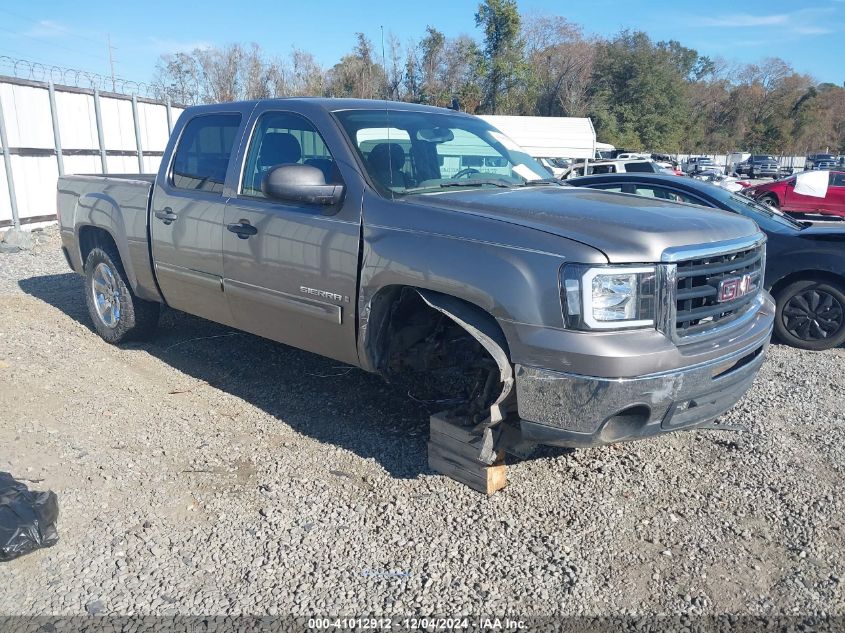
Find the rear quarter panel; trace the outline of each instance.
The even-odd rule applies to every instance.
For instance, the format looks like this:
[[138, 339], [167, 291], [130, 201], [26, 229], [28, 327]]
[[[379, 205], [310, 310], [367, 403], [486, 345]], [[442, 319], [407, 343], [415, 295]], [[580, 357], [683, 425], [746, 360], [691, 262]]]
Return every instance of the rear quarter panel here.
[[58, 179], [58, 217], [63, 245], [66, 249], [73, 269], [82, 275], [84, 262], [80, 246], [80, 234], [89, 226], [107, 231], [115, 243], [132, 289], [139, 297], [150, 300], [161, 301], [155, 282], [150, 260], [148, 234], [148, 203], [154, 180], [153, 176], [112, 177], [108, 176], [68, 176]]

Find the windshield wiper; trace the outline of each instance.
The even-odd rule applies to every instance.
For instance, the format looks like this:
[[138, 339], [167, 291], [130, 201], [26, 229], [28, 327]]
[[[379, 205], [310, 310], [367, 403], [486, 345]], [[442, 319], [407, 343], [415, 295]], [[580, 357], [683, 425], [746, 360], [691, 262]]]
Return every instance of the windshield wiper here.
[[459, 180], [440, 183], [440, 188], [453, 187], [459, 187], [476, 186], [491, 185], [504, 188], [510, 188], [516, 185], [503, 179], [493, 178], [484, 178], [482, 179], [475, 179]]

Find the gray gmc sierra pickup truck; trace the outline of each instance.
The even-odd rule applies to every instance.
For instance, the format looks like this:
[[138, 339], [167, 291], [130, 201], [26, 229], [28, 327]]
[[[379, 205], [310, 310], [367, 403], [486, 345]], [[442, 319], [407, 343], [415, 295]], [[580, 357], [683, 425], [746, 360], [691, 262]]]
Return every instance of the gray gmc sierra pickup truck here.
[[763, 361], [772, 330], [774, 305], [762, 286], [766, 239], [753, 222], [733, 214], [631, 196], [563, 186], [502, 133], [478, 118], [444, 109], [391, 102], [297, 98], [191, 107], [178, 120], [156, 176], [70, 176], [59, 179], [58, 213], [64, 253], [72, 269], [85, 276], [85, 298], [98, 333], [111, 344], [148, 334], [156, 327], [161, 304], [375, 372], [393, 381], [438, 375], [465, 416], [485, 432], [505, 420], [528, 442], [567, 446], [590, 446], [708, 425], [743, 397]]

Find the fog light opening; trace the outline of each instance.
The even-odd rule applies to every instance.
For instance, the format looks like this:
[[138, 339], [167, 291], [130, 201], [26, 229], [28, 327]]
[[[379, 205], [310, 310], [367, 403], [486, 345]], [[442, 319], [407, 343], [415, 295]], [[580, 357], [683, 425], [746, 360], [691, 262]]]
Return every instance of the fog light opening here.
[[607, 419], [603, 425], [600, 436], [602, 441], [609, 443], [639, 436], [642, 429], [648, 422], [651, 416], [651, 411], [649, 407], [645, 405], [635, 405], [622, 410]]

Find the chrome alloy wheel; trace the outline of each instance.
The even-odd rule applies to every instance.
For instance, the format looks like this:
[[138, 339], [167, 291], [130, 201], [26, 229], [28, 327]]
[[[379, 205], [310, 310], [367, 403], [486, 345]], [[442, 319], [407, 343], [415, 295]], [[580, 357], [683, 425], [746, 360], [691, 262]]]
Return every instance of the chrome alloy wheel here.
[[119, 322], [121, 314], [121, 296], [116, 275], [106, 263], [100, 262], [93, 271], [91, 289], [97, 314], [103, 324], [111, 328], [116, 327]]

